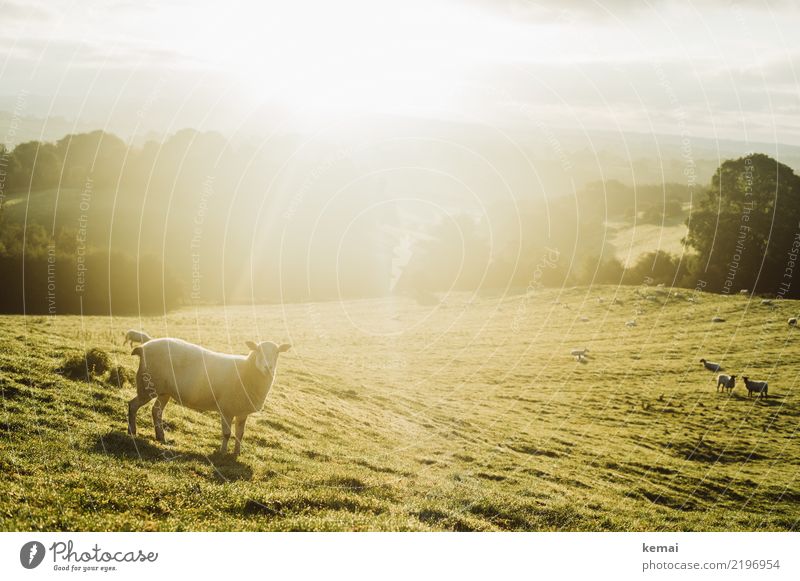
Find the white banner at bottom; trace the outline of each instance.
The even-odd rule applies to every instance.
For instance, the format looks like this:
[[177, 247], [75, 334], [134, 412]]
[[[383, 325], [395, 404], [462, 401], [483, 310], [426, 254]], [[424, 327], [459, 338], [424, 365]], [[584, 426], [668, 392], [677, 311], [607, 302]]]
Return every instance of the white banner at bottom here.
[[611, 577], [615, 579], [749, 579], [800, 580], [800, 533], [0, 533], [0, 571], [3, 579], [106, 579], [115, 581], [178, 578], [191, 574], [203, 579], [245, 575], [261, 579], [341, 579], [352, 580], [401, 579], [593, 579]]

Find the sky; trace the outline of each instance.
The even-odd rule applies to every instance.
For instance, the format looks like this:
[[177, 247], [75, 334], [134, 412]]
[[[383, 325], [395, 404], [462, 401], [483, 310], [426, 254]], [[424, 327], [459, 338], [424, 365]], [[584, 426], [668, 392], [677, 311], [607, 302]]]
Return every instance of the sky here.
[[181, 0], [137, 1], [0, 0], [0, 110], [47, 119], [58, 117], [75, 126], [105, 128], [125, 136], [173, 132], [183, 127], [219, 130], [229, 135], [280, 130], [315, 131], [319, 126], [348, 119], [355, 124], [384, 116], [463, 122], [516, 128], [549, 126], [582, 131], [628, 131], [800, 145], [800, 45], [792, 41], [800, 25], [800, 9], [795, 2], [572, 0], [556, 2], [471, 0], [443, 1], [302, 0], [294, 2], [192, 2]]

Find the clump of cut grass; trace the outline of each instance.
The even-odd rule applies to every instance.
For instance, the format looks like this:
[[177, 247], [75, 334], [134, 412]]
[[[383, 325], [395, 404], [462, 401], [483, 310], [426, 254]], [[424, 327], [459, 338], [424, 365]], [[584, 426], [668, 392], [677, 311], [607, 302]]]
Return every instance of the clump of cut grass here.
[[97, 347], [93, 347], [82, 354], [75, 354], [68, 356], [58, 369], [60, 374], [70, 379], [82, 381], [90, 381], [94, 378], [104, 375], [111, 368], [111, 359], [107, 352]]

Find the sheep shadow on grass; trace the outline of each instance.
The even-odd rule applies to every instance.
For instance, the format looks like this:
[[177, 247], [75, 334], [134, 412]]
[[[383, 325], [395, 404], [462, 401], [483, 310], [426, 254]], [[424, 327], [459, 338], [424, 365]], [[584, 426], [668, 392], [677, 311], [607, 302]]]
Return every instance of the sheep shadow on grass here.
[[168, 446], [158, 445], [146, 438], [138, 436], [132, 436], [124, 432], [116, 430], [110, 430], [107, 434], [98, 436], [90, 451], [95, 453], [114, 456], [119, 458], [128, 459], [182, 461], [189, 461], [206, 460], [207, 456], [202, 454], [177, 452]]
[[169, 446], [158, 445], [146, 438], [131, 436], [125, 432], [112, 430], [105, 434], [98, 436], [91, 449], [93, 453], [113, 456], [122, 459], [160, 461], [173, 462], [201, 462], [209, 465], [211, 469], [208, 479], [217, 483], [241, 480], [251, 480], [253, 476], [252, 468], [231, 455], [222, 455], [217, 452], [206, 454], [195, 452], [176, 451]]
[[756, 395], [750, 397], [745, 393], [743, 394], [733, 394], [729, 397], [744, 402], [755, 402], [761, 405], [770, 407], [779, 406], [784, 406], [787, 399], [786, 394], [778, 393], [772, 393], [768, 394], [763, 397]]

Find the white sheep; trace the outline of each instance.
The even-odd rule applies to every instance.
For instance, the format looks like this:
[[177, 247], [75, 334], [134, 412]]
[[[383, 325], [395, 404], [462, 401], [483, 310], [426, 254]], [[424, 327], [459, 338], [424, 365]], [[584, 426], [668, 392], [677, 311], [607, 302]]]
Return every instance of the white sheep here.
[[761, 305], [770, 306], [774, 305], [773, 304], [773, 300], [769, 299], [762, 299], [761, 301]]
[[135, 330], [130, 328], [125, 335], [124, 345], [130, 342], [131, 348], [135, 343], [143, 344], [153, 339], [149, 335], [142, 331]]
[[751, 397], [753, 393], [760, 394], [760, 397], [764, 398], [768, 397], [768, 383], [764, 381], [751, 381], [747, 376], [743, 376], [744, 383], [748, 391], [748, 397]]
[[791, 327], [796, 327], [798, 323], [798, 319], [796, 317], [792, 317], [788, 319], [788, 325]]
[[625, 325], [628, 327], [633, 327], [637, 326], [637, 323], [635, 319], [630, 320], [626, 321]]
[[586, 348], [582, 348], [584, 349], [575, 349], [571, 350], [571, 355], [575, 357], [586, 357], [590, 349]]
[[705, 369], [709, 370], [710, 371], [718, 372], [722, 370], [722, 366], [720, 364], [716, 363], [710, 362], [703, 358], [704, 359], [700, 359], [700, 362], [704, 365]]
[[720, 391], [720, 386], [723, 391], [727, 389], [729, 394], [734, 388], [735, 386], [736, 375], [730, 375], [720, 374], [717, 378], [717, 391]]
[[221, 414], [222, 434], [220, 453], [225, 454], [231, 433], [231, 425], [235, 422], [235, 455], [239, 455], [246, 420], [249, 415], [260, 410], [275, 379], [278, 354], [289, 350], [291, 346], [287, 344], [279, 345], [269, 341], [256, 344], [251, 341], [245, 342], [251, 351], [247, 356], [220, 353], [174, 338], [150, 340], [134, 349], [132, 354], [141, 357], [136, 377], [137, 396], [130, 400], [128, 407], [128, 432], [136, 435], [136, 415], [139, 408], [155, 398], [152, 411], [157, 441], [165, 442], [162, 418], [163, 410], [172, 397], [181, 405], [199, 411], [217, 411]]
[[716, 323], [722, 323], [726, 321], [723, 317], [718, 316], [714, 316], [713, 318], [712, 316], [711, 322]]
[[739, 292], [740, 295], [749, 295], [750, 293], [749, 289], [741, 289]]

